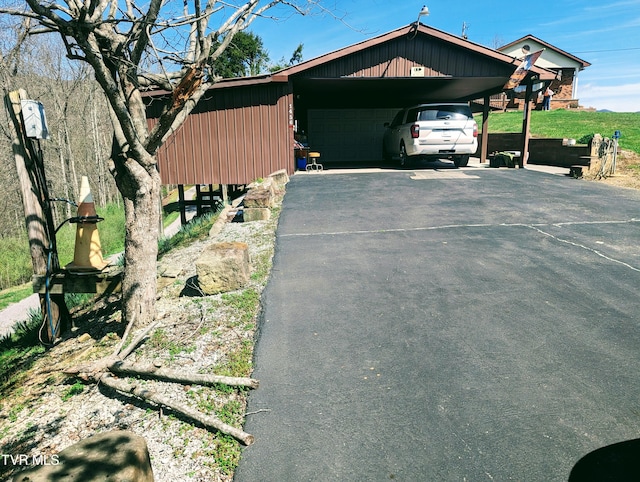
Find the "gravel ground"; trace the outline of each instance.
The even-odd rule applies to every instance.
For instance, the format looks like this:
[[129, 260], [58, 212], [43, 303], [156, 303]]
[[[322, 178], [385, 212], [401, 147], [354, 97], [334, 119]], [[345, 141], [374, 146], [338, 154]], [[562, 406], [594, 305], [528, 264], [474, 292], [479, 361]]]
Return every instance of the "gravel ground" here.
[[[207, 481], [231, 481], [236, 460], [221, 460], [224, 447], [237, 442], [200, 428], [137, 400], [88, 383], [80, 393], [69, 395], [79, 389], [75, 379], [68, 380], [60, 371], [81, 361], [97, 359], [112, 351], [122, 330], [118, 312], [110, 308], [110, 299], [100, 306], [95, 306], [90, 313], [91, 320], [77, 315], [77, 328], [72, 337], [62, 341], [37, 361], [15, 385], [6, 390], [0, 403], [0, 453], [7, 455], [52, 455], [88, 436], [108, 430], [125, 429], [145, 437], [149, 448], [156, 482]], [[248, 243], [253, 270], [270, 267], [277, 219], [246, 223], [227, 223], [216, 237], [169, 253], [160, 261], [160, 272], [171, 272], [175, 278], [160, 278], [156, 317], [162, 322], [154, 335], [127, 360], [132, 362], [158, 360], [166, 367], [197, 373], [212, 373], [215, 367], [228, 361], [229, 355], [255, 338], [256, 318], [242, 319], [237, 309], [226, 302], [229, 295], [193, 296], [194, 262], [204, 247], [210, 243], [224, 241], [239, 241]], [[240, 427], [244, 419], [245, 399], [243, 392], [235, 390], [225, 393], [209, 388], [161, 382], [146, 381], [144, 387], [154, 389], [176, 401], [209, 413], [231, 412], [229, 423]], [[5, 480], [20, 467], [0, 464], [0, 480]], [[253, 281], [244, 289], [261, 293], [267, 277]]]

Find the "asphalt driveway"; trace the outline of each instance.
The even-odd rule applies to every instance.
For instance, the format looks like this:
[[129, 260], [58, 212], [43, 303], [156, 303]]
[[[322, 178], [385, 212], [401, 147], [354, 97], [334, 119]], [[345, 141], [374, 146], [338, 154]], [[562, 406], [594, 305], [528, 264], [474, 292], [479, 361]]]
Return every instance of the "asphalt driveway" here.
[[[288, 186], [279, 225], [272, 276], [264, 294], [265, 309], [256, 350], [254, 374], [261, 387], [250, 395], [246, 430], [255, 435], [256, 443], [244, 450], [236, 481], [489, 480], [566, 481], [578, 460], [603, 446], [635, 444], [640, 432], [640, 251], [640, 192], [524, 169], [491, 169], [477, 166], [468, 168], [367, 172], [332, 171], [294, 176]], [[622, 450], [613, 450], [623, 471]]]

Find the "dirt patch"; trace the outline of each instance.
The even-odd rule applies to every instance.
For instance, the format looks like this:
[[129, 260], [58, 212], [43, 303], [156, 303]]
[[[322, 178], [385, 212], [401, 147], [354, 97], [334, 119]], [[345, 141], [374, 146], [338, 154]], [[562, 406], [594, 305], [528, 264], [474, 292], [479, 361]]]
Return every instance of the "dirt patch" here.
[[590, 181], [605, 183], [614, 186], [635, 189], [640, 189], [640, 155], [631, 151], [621, 150], [616, 160], [616, 167], [615, 174], [604, 178], [597, 178], [593, 172], [593, 168], [583, 179]]

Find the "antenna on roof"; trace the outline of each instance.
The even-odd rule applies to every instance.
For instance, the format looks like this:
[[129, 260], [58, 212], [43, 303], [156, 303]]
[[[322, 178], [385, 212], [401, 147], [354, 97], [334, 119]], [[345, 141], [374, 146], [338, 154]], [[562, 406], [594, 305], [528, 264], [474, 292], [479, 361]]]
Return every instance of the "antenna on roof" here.
[[468, 24], [464, 21], [462, 27], [462, 38], [466, 40], [468, 37], [467, 31], [468, 29]]

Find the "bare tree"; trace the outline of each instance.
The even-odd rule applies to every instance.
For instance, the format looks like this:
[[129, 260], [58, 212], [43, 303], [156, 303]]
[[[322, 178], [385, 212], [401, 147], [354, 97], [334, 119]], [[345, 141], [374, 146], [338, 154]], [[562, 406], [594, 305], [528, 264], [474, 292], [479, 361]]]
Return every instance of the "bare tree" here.
[[[10, 19], [0, 18], [0, 86], [4, 98], [12, 88], [12, 82], [20, 68], [24, 47], [29, 33], [30, 19], [25, 19], [21, 22]], [[14, 163], [8, 161], [9, 159], [13, 160], [11, 146], [12, 140], [9, 125], [8, 113], [3, 109], [3, 117], [0, 123], [0, 144], [3, 148], [2, 152], [8, 154], [7, 162], [0, 162], [0, 179], [9, 181], [9, 186], [3, 186], [3, 195], [0, 201], [0, 209], [11, 221], [7, 226], [3, 226], [3, 233], [7, 235], [24, 228], [22, 209], [15, 201], [19, 196], [18, 182]]]
[[[30, 36], [29, 32], [34, 20], [24, 17], [0, 15], [0, 83], [4, 94], [22, 87], [29, 93], [30, 98], [39, 100], [46, 106], [50, 139], [41, 146], [44, 152], [43, 161], [50, 192], [56, 198], [76, 199], [78, 194], [77, 172], [97, 181], [97, 205], [104, 206], [106, 202], [113, 202], [116, 197], [117, 190], [112, 176], [108, 175], [106, 160], [110, 151], [112, 132], [106, 99], [94, 78], [92, 69], [88, 64], [67, 59], [64, 45], [57, 34]], [[12, 155], [9, 121], [4, 117], [0, 123], [0, 184], [3, 195], [0, 199], [0, 237], [21, 237], [24, 233], [24, 212], [21, 204], [16, 170]], [[51, 203], [56, 224], [71, 217], [71, 204]], [[7, 110], [1, 109], [0, 116], [7, 116]], [[30, 278], [30, 273], [24, 273], [24, 279]], [[100, 154], [100, 163], [96, 158]], [[13, 281], [7, 278], [6, 283]]]
[[[68, 58], [85, 62], [92, 67], [97, 81], [108, 99], [115, 131], [109, 165], [124, 202], [126, 226], [125, 251], [125, 269], [123, 281], [123, 317], [126, 322], [125, 340], [134, 324], [146, 325], [155, 318], [156, 270], [160, 187], [161, 181], [157, 168], [156, 152], [169, 135], [179, 127], [216, 78], [209, 73], [209, 66], [227, 47], [237, 32], [243, 30], [268, 10], [281, 4], [304, 14], [316, 1], [254, 0], [231, 2], [184, 0], [182, 10], [176, 9], [176, 2], [150, 0], [146, 5], [132, 0], [72, 0], [56, 3], [47, 1], [27, 0], [25, 9], [0, 8], [0, 14], [18, 15], [39, 26], [30, 33], [58, 32], [65, 45]], [[147, 123], [141, 91], [148, 88], [160, 88], [173, 92], [172, 97], [156, 125], [150, 130]]]

